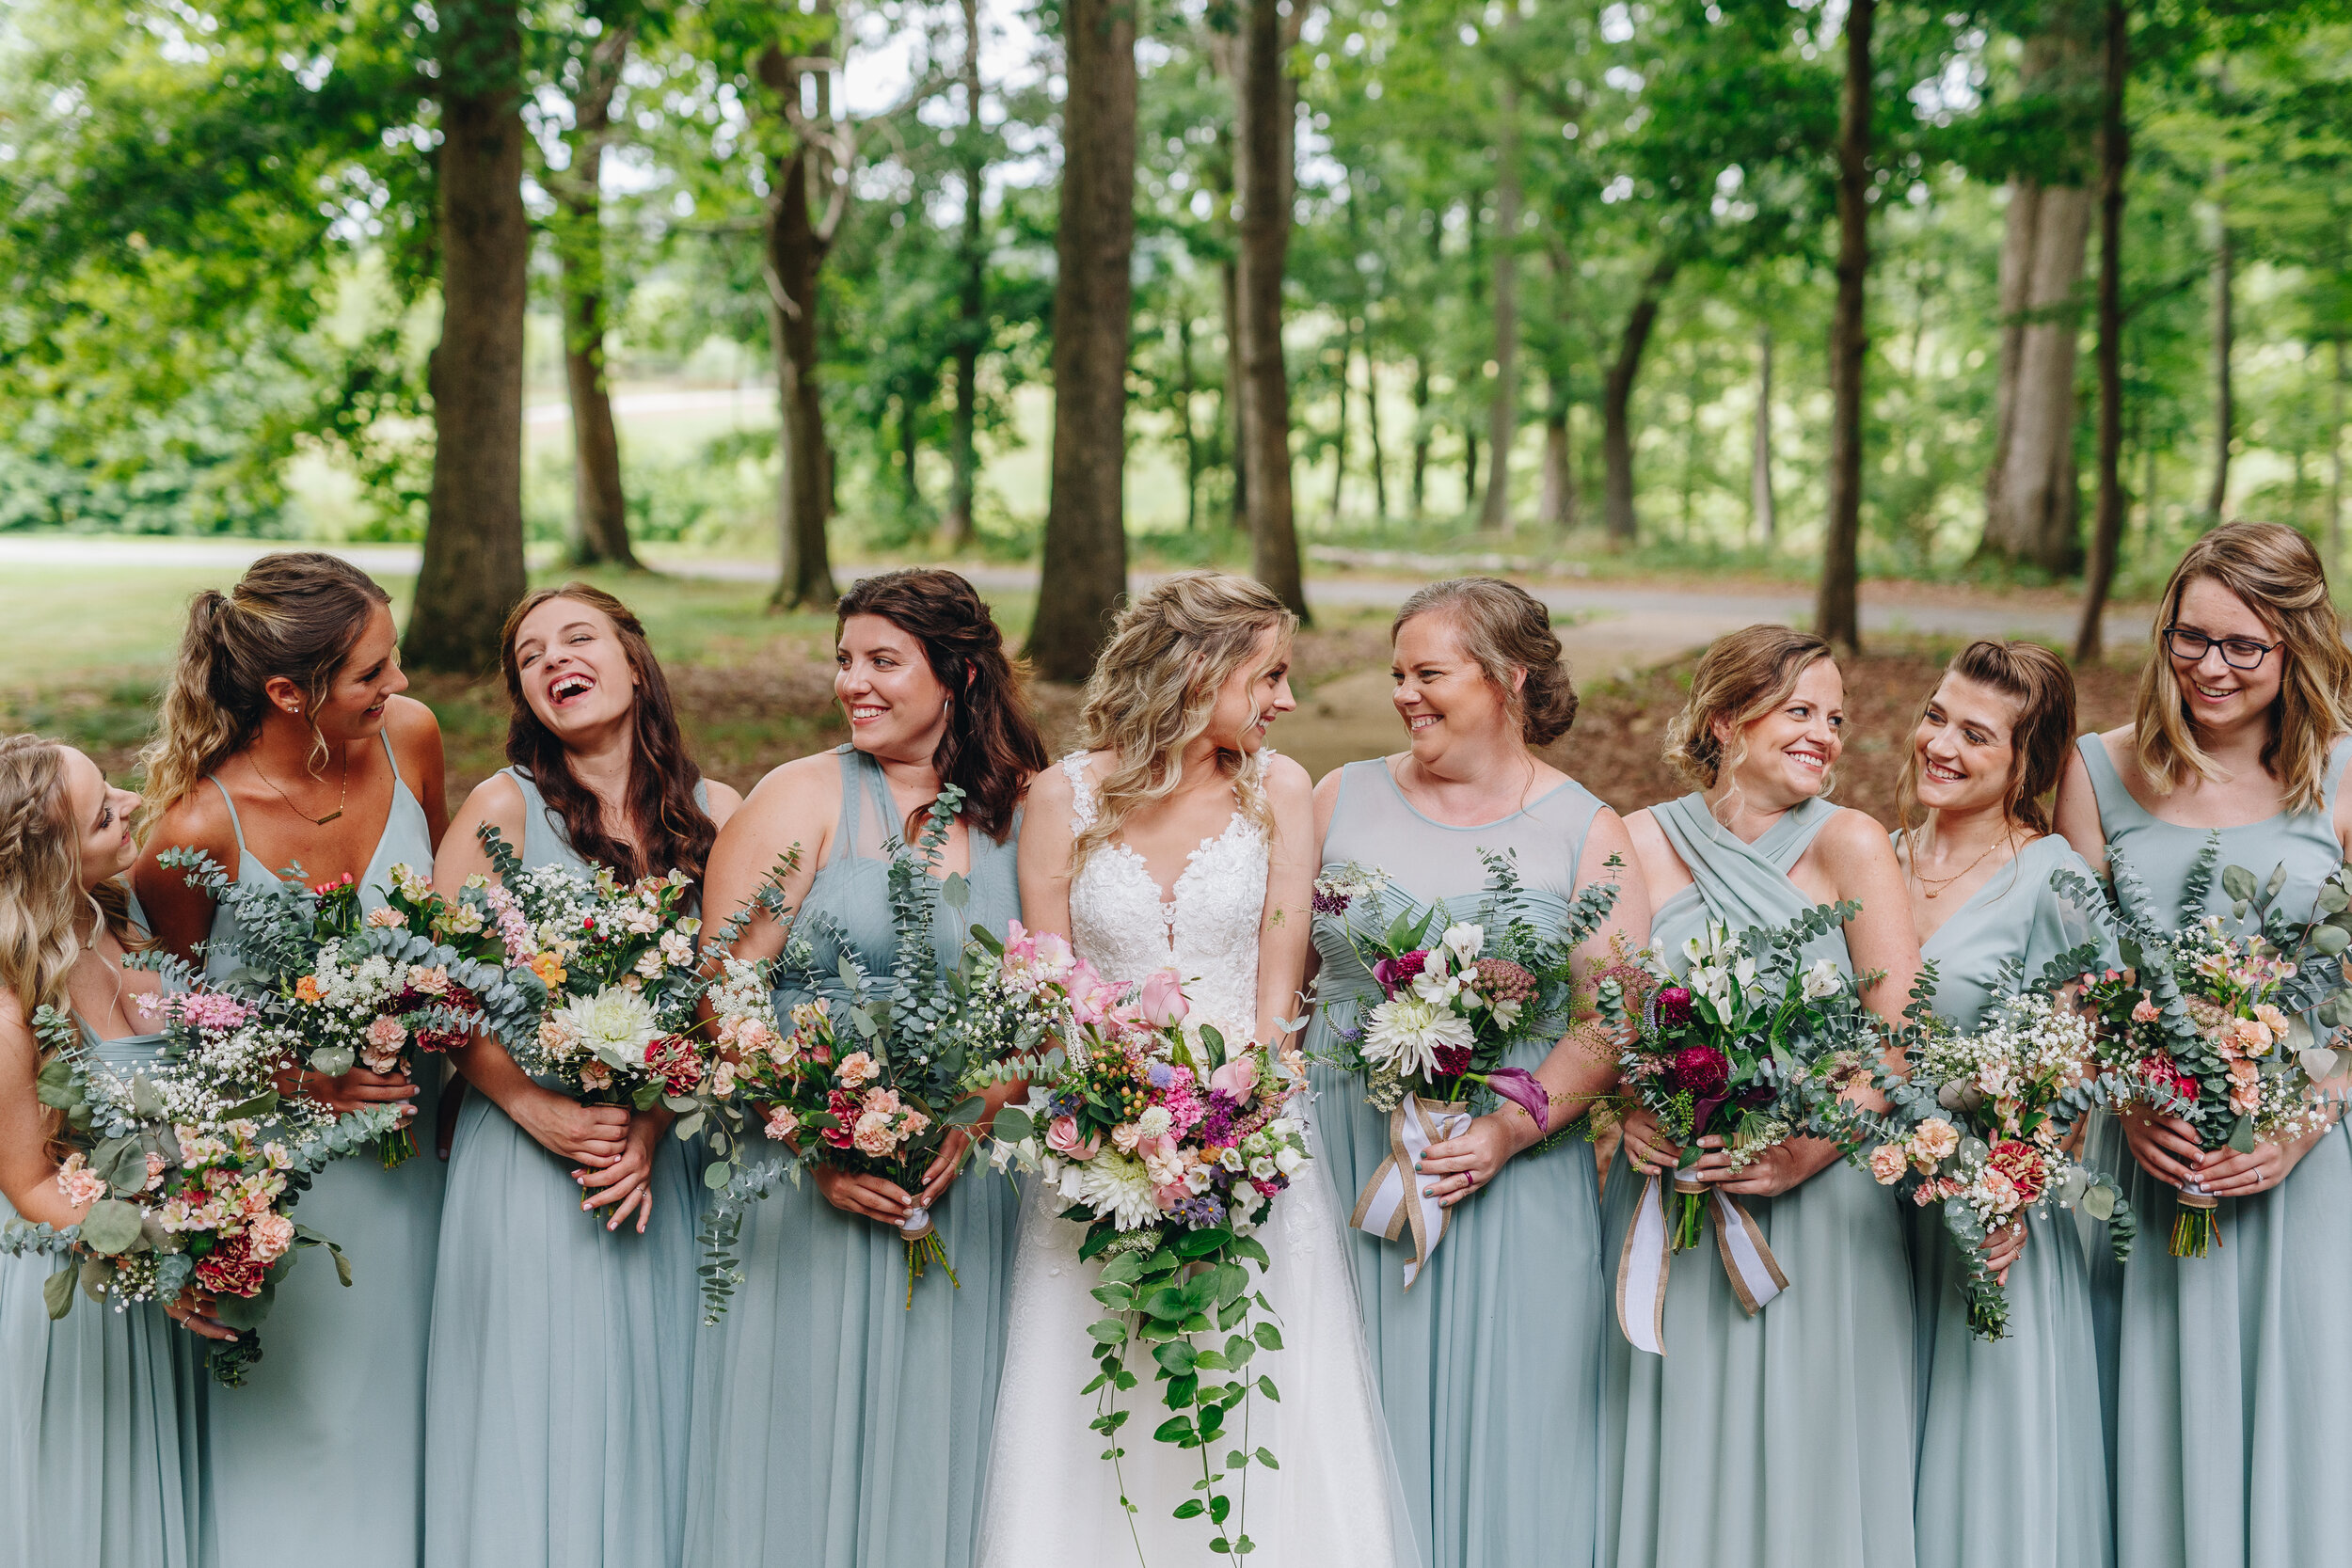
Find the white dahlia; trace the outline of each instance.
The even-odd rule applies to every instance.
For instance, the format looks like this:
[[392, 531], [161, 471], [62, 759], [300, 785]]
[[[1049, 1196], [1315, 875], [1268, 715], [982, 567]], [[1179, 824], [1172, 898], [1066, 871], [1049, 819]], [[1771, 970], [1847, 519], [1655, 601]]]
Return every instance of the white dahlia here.
[[1448, 1047], [1468, 1048], [1475, 1038], [1469, 1020], [1406, 993], [1375, 1006], [1366, 1022], [1360, 1050], [1367, 1062], [1389, 1069], [1401, 1077], [1424, 1076], [1435, 1073], [1437, 1051]]
[[613, 987], [590, 997], [571, 1000], [554, 1015], [556, 1020], [590, 1052], [615, 1069], [643, 1066], [645, 1050], [660, 1031], [654, 1009], [636, 992]]
[[[1063, 1192], [1090, 1207], [1098, 1215], [1110, 1215], [1122, 1232], [1156, 1222], [1161, 1215], [1153, 1180], [1142, 1162], [1106, 1149], [1092, 1160], [1064, 1174]], [[1074, 1176], [1076, 1192], [1071, 1193]]]

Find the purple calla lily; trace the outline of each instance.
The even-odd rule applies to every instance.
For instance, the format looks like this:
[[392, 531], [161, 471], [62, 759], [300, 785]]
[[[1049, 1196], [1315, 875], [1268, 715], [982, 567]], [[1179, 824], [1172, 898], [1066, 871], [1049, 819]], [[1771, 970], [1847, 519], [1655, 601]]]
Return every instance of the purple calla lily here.
[[1485, 1083], [1498, 1095], [1518, 1105], [1527, 1112], [1540, 1131], [1549, 1131], [1549, 1095], [1541, 1083], [1529, 1070], [1518, 1069], [1500, 1069], [1485, 1075]]

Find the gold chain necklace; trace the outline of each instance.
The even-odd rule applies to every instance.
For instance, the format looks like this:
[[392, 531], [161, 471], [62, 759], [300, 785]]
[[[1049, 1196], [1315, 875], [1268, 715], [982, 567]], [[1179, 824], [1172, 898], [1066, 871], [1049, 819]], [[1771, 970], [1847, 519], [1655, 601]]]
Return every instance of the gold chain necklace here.
[[275, 791], [294, 814], [314, 826], [324, 827], [343, 816], [348, 791], [348, 752], [346, 748], [342, 753], [342, 784], [337, 808], [326, 816], [315, 817], [303, 811], [280, 786], [260, 768], [257, 759], [248, 754], [248, 760], [257, 775]]
[[1931, 879], [1920, 870], [1915, 858], [1910, 868], [1911, 874], [1920, 886], [1926, 898], [1931, 900], [1937, 898], [1942, 891], [1965, 877], [1979, 865], [1996, 848], [2013, 838], [2013, 831], [1994, 840], [1961, 872], [1947, 878]]

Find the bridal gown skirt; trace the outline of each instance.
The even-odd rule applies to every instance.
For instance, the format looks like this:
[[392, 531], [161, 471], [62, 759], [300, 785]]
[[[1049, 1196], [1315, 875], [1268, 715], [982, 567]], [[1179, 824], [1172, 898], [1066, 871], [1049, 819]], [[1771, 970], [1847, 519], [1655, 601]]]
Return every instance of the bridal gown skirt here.
[[[1156, 1365], [1143, 1346], [1131, 1347], [1127, 1365], [1137, 1385], [1120, 1398], [1128, 1412], [1118, 1474], [1103, 1455], [1109, 1442], [1091, 1427], [1101, 1396], [1079, 1393], [1097, 1374], [1088, 1326], [1106, 1314], [1089, 1292], [1099, 1283], [1101, 1262], [1077, 1258], [1086, 1227], [1058, 1216], [1067, 1204], [1033, 1177], [1026, 1181], [981, 1541], [979, 1568], [1111, 1568], [1141, 1560], [1154, 1567], [1210, 1560], [1208, 1520], [1172, 1518], [1173, 1509], [1200, 1494], [1202, 1455], [1151, 1437], [1166, 1417]], [[1244, 1560], [1257, 1568], [1378, 1568], [1415, 1561], [1364, 1348], [1335, 1202], [1319, 1160], [1273, 1203], [1257, 1233], [1272, 1266], [1252, 1283], [1272, 1305], [1283, 1349], [1255, 1355], [1249, 1371], [1272, 1378], [1280, 1400], [1250, 1399], [1245, 1440], [1234, 1411], [1222, 1449], [1268, 1448], [1280, 1466], [1228, 1473], [1226, 1488], [1256, 1549]], [[1120, 1481], [1136, 1513], [1120, 1508]]]

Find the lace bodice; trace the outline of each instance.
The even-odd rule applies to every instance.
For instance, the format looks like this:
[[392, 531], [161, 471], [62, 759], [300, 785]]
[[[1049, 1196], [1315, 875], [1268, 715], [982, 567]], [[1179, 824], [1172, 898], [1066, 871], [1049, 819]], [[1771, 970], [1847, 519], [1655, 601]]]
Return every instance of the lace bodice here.
[[[1158, 970], [1172, 968], [1184, 978], [1196, 1021], [1214, 1024], [1235, 1044], [1256, 1037], [1258, 933], [1266, 895], [1269, 858], [1265, 832], [1236, 809], [1223, 832], [1194, 847], [1173, 887], [1174, 898], [1164, 902], [1145, 859], [1128, 845], [1115, 840], [1089, 855], [1072, 882], [1070, 900], [1073, 948], [1113, 983], [1140, 982]], [[1086, 752], [1073, 752], [1060, 763], [1071, 784], [1073, 833], [1091, 826], [1098, 809]]]

